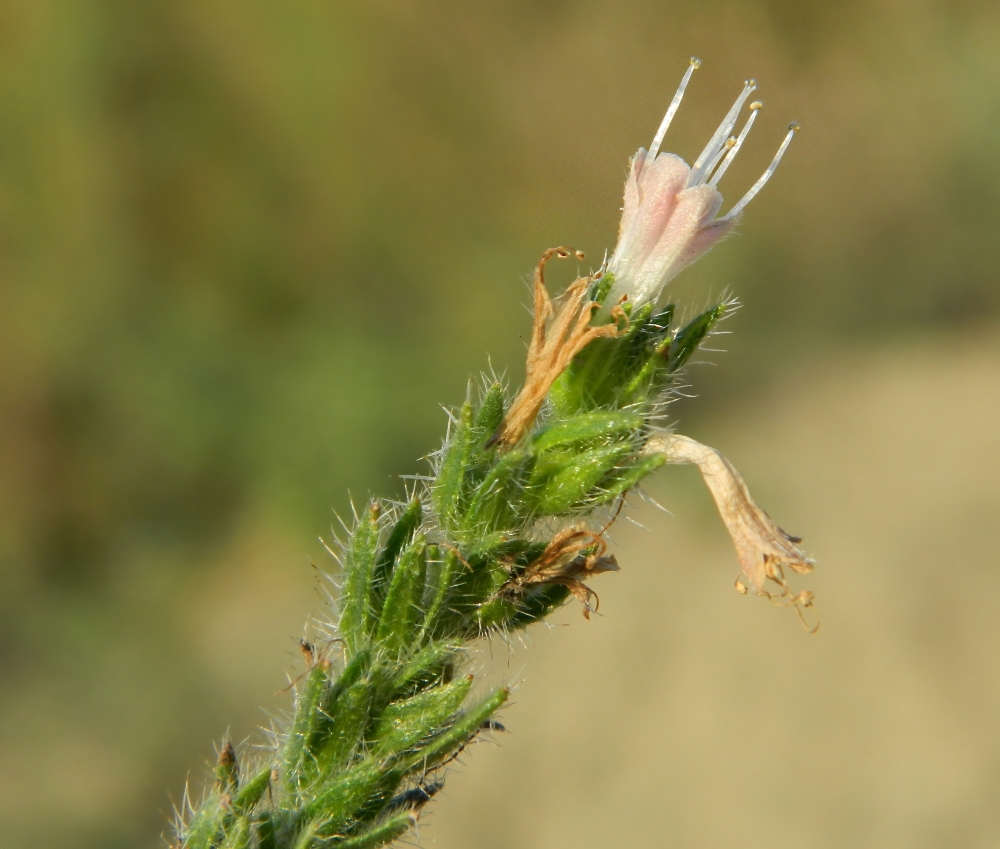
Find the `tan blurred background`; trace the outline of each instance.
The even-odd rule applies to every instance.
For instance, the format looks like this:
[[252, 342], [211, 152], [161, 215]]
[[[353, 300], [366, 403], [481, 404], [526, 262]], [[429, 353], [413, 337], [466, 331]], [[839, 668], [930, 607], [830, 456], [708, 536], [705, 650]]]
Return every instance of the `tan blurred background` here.
[[743, 301], [721, 353], [689, 375], [700, 398], [674, 407], [683, 431], [726, 450], [768, 510], [816, 555], [821, 632], [809, 638], [789, 613], [731, 591], [737, 565], [694, 471], [667, 469], [648, 489], [672, 516], [639, 502], [614, 532], [623, 572], [599, 579], [603, 616], [587, 624], [572, 607], [528, 636], [529, 650], [496, 644], [477, 663], [484, 673], [521, 682], [498, 746], [476, 746], [421, 824], [420, 842], [435, 847], [994, 847], [1000, 845], [1000, 625], [998, 602], [1000, 471], [1000, 6], [990, 1], [849, 0], [845, 2], [369, 2], [230, 0], [5, 0], [0, 10], [0, 845], [74, 849], [155, 845], [188, 775], [196, 785], [226, 729], [241, 741], [288, 699], [278, 695], [308, 615], [323, 611], [311, 563], [329, 566], [318, 540], [353, 494], [396, 495], [444, 430], [439, 404], [461, 401], [467, 376], [490, 365], [519, 381], [527, 321], [525, 277], [543, 247], [568, 242], [598, 258], [613, 242], [627, 157], [650, 138], [691, 53], [704, 59], [666, 147], [692, 158], [749, 74], [759, 78], [766, 111], [722, 188], [733, 201], [760, 173], [792, 117], [805, 127], [774, 180], [748, 210], [741, 230], [672, 286], [690, 309], [727, 289]]

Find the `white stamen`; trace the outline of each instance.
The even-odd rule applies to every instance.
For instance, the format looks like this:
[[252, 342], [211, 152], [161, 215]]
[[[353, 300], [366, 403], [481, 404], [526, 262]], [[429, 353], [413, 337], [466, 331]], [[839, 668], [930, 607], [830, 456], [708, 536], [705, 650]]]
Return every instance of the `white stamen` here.
[[756, 81], [752, 79], [746, 82], [743, 90], [694, 164], [687, 184], [689, 187], [700, 184], [704, 175], [706, 163], [713, 159], [730, 135], [743, 105], [752, 92], [756, 90]]
[[736, 138], [730, 136], [716, 155], [704, 170], [702, 177], [698, 185], [704, 184], [709, 176], [721, 161], [736, 144]]
[[717, 186], [723, 175], [730, 166], [735, 158], [750, 130], [756, 118], [757, 114], [763, 105], [761, 101], [756, 101], [750, 104], [751, 113], [744, 127], [737, 138], [734, 145], [730, 147], [726, 156], [722, 163], [712, 177], [709, 183], [713, 187]]
[[799, 126], [797, 122], [793, 122], [789, 127], [788, 131], [775, 156], [765, 172], [737, 204], [724, 216], [717, 221], [727, 221], [738, 215], [763, 187], [775, 171]]
[[655, 135], [646, 158], [647, 163], [654, 161], [664, 137], [681, 103], [684, 93], [694, 71], [700, 67], [701, 60], [691, 56], [689, 65], [660, 125]]

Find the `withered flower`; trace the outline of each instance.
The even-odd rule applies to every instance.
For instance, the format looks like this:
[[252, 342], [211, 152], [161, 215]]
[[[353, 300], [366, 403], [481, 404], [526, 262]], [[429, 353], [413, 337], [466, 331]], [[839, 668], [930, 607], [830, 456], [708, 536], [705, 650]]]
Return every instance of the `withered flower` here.
[[[669, 464], [693, 464], [698, 467], [734, 544], [742, 572], [735, 587], [742, 593], [749, 591], [781, 604], [793, 606], [805, 624], [803, 609], [813, 606], [813, 594], [808, 591], [793, 593], [784, 576], [785, 566], [800, 574], [813, 571], [813, 562], [797, 548], [800, 538], [790, 535], [773, 522], [768, 515], [755, 504], [743, 479], [732, 465], [721, 453], [686, 436], [664, 432], [655, 434], [646, 441], [645, 454], [661, 454]], [[768, 582], [778, 586], [779, 592], [768, 591]]]
[[585, 254], [567, 247], [546, 249], [534, 272], [534, 292], [533, 329], [527, 357], [525, 382], [491, 441], [507, 447], [517, 443], [534, 422], [553, 383], [582, 349], [595, 339], [614, 337], [618, 334], [618, 321], [628, 322], [620, 309], [615, 308], [610, 312], [615, 323], [592, 326], [591, 321], [600, 304], [587, 298], [592, 277], [580, 277], [571, 284], [554, 304], [545, 287], [544, 272], [546, 263], [553, 258], [583, 258]]
[[510, 598], [520, 598], [529, 587], [550, 584], [558, 584], [566, 586], [583, 607], [583, 614], [586, 619], [599, 607], [599, 596], [582, 580], [592, 576], [611, 571], [618, 571], [619, 567], [614, 556], [606, 554], [607, 544], [603, 536], [586, 530], [581, 525], [564, 529], [555, 535], [538, 558], [528, 565], [524, 571], [503, 585], [498, 594]]

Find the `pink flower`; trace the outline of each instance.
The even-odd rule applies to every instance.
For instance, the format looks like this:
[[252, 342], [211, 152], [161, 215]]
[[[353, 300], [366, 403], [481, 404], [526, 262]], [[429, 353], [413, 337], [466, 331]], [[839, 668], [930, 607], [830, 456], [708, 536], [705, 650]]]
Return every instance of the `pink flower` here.
[[756, 87], [755, 81], [748, 80], [737, 100], [692, 166], [674, 154], [658, 153], [663, 138], [679, 106], [688, 83], [701, 61], [693, 57], [648, 152], [641, 147], [631, 161], [630, 173], [625, 187], [623, 212], [617, 246], [605, 270], [614, 276], [614, 282], [605, 303], [608, 307], [627, 297], [634, 307], [657, 298], [667, 282], [731, 231], [745, 207], [774, 173], [799, 125], [793, 123], [768, 168], [740, 201], [725, 215], [717, 217], [724, 200], [716, 186], [738, 153], [762, 105], [759, 101], [751, 102], [749, 118], [737, 136], [731, 135], [745, 103]]

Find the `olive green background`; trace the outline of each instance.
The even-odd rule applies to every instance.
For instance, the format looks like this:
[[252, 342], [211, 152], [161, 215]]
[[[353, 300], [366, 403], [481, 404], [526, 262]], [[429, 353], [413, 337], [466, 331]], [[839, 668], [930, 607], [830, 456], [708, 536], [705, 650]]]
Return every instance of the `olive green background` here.
[[396, 497], [444, 432], [442, 405], [461, 402], [469, 375], [488, 369], [521, 380], [530, 270], [544, 247], [571, 243], [594, 262], [613, 246], [627, 157], [649, 141], [692, 52], [704, 60], [664, 147], [692, 159], [751, 74], [766, 108], [722, 188], [731, 203], [759, 176], [793, 117], [804, 125], [776, 177], [750, 206], [736, 234], [670, 285], [689, 311], [728, 291], [744, 302], [710, 361], [689, 371], [695, 399], [673, 407], [682, 431], [723, 449], [745, 474], [762, 505], [816, 554], [821, 632], [805, 636], [790, 613], [731, 592], [736, 561], [693, 470], [665, 469], [647, 489], [672, 515], [639, 500], [613, 532], [623, 572], [598, 579], [602, 616], [587, 624], [572, 607], [516, 645], [484, 647], [476, 669], [520, 683], [499, 746], [475, 746], [421, 824], [420, 842], [437, 847], [988, 847], [1000, 844], [1000, 626], [996, 617], [1000, 449], [1000, 8], [995, 3], [852, 0], [845, 2], [334, 2], [330, 0], [8, 0], [0, 4], [0, 841], [6, 848], [155, 846], [188, 777], [197, 788], [218, 739], [259, 740], [254, 729], [287, 704], [285, 673], [298, 674], [295, 642], [326, 592], [312, 565], [331, 567], [318, 538], [369, 493]]

